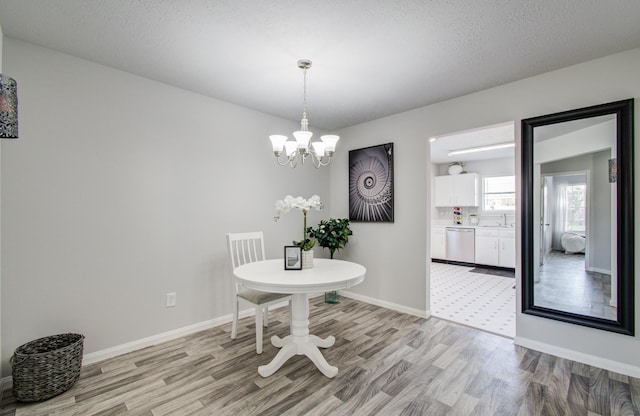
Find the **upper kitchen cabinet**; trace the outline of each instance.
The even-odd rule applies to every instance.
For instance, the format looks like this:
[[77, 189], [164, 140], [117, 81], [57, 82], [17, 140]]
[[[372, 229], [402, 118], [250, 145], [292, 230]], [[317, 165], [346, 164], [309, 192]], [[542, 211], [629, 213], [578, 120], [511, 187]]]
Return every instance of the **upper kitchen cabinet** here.
[[435, 207], [448, 207], [457, 206], [474, 207], [479, 206], [479, 175], [475, 173], [469, 173], [465, 174], [437, 176], [435, 176]]

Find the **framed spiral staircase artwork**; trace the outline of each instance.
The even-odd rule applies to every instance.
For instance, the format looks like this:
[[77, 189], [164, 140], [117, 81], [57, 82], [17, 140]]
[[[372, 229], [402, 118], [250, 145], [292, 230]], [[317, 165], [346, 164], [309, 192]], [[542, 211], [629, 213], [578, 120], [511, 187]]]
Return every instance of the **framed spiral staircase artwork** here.
[[394, 222], [393, 175], [393, 143], [378, 145], [349, 151], [349, 220], [358, 222]]

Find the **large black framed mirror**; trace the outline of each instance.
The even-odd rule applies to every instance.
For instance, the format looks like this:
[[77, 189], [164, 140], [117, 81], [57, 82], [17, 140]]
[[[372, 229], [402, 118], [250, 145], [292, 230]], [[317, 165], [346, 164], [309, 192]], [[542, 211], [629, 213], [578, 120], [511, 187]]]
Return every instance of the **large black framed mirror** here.
[[547, 115], [522, 120], [522, 313], [634, 336], [634, 200], [633, 183], [634, 101], [629, 99], [620, 101]]

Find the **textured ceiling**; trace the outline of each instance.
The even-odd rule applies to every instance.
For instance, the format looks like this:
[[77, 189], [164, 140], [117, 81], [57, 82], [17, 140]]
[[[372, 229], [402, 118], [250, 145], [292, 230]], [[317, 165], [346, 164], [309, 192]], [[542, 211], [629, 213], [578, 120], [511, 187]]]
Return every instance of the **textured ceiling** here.
[[299, 122], [302, 108], [302, 71], [295, 66], [299, 58], [310, 58], [314, 63], [308, 74], [308, 114], [311, 127], [332, 130], [360, 123], [625, 50], [640, 47], [640, 0], [321, 0], [136, 0], [0, 0], [0, 24], [6, 37], [17, 38], [192, 91]]

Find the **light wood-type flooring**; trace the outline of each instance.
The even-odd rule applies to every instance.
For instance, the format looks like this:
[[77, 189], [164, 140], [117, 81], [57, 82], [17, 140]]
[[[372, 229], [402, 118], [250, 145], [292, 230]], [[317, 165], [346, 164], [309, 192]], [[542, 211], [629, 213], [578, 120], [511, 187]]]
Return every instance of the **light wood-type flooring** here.
[[101, 362], [83, 367], [80, 379], [70, 391], [44, 402], [33, 404], [15, 403], [10, 392], [5, 392], [0, 415], [181, 415], [525, 415], [640, 415], [640, 380], [515, 346], [512, 340], [435, 318], [423, 319], [342, 297], [339, 304], [327, 305], [318, 297], [310, 300], [312, 333], [321, 336], [336, 335], [336, 344], [323, 352], [328, 361], [340, 369], [335, 379], [325, 378], [305, 356], [294, 357], [271, 377], [263, 378], [257, 374], [257, 367], [271, 360], [278, 350], [267, 341], [272, 334], [285, 335], [288, 331], [287, 308], [277, 308], [265, 333], [265, 347], [262, 356], [255, 353], [253, 317], [240, 320], [238, 340], [229, 339], [230, 325], [218, 327]]
[[611, 320], [617, 320], [617, 308], [610, 305], [611, 295], [611, 275], [594, 272], [585, 271], [585, 253], [577, 253], [569, 254], [554, 250], [547, 255], [545, 264], [540, 267], [540, 281], [534, 284], [534, 303], [538, 306]]

